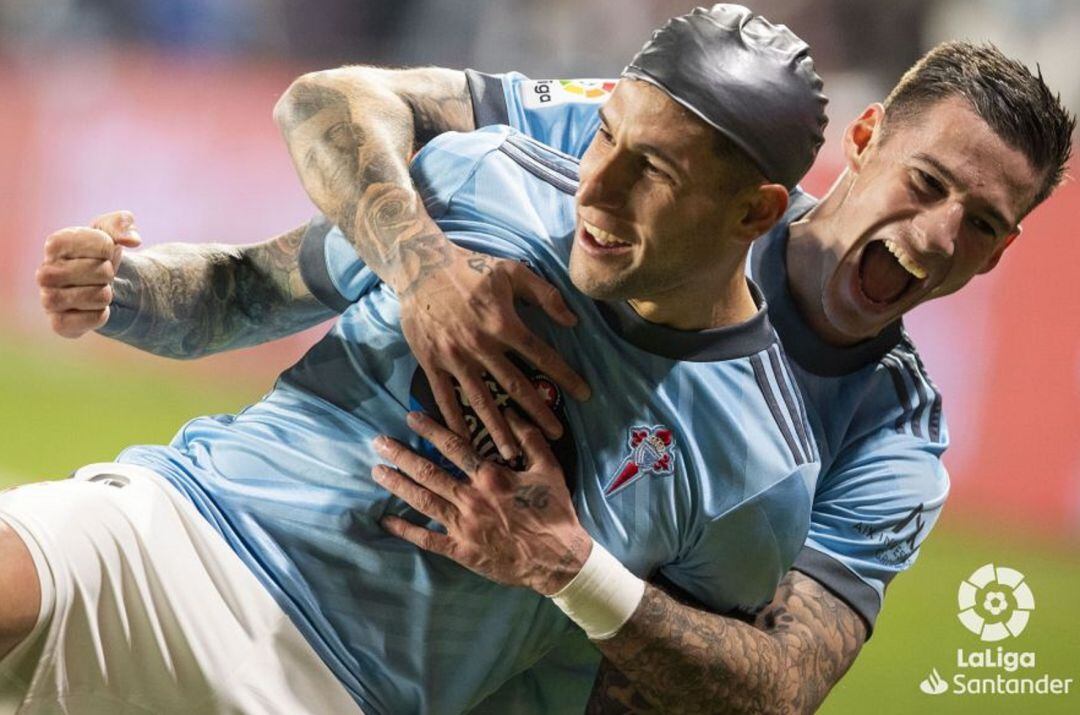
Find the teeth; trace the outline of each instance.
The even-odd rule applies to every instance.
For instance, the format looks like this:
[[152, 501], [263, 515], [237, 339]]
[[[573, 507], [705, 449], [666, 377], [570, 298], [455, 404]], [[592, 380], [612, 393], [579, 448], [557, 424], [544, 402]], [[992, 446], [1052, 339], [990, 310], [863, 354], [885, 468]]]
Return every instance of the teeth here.
[[583, 220], [583, 224], [586, 229], [591, 235], [597, 243], [607, 246], [624, 245], [629, 245], [629, 244], [610, 233], [599, 228], [588, 222]]
[[903, 247], [889, 238], [885, 238], [884, 242], [889, 251], [895, 256], [900, 264], [905, 270], [918, 279], [924, 279], [927, 275], [927, 270], [917, 263], [911, 256], [907, 254]]

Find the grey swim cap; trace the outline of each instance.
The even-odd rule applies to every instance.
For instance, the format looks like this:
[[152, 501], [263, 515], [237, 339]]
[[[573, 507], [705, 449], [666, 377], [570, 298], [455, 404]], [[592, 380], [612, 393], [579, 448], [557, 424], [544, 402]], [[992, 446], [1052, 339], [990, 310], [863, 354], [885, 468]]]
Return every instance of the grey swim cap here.
[[624, 69], [623, 76], [652, 83], [743, 149], [767, 179], [792, 189], [805, 174], [824, 140], [826, 96], [822, 93], [823, 82], [814, 70], [808, 45], [783, 25], [774, 25], [741, 5], [718, 4], [709, 9], [697, 8], [688, 14], [668, 20]]

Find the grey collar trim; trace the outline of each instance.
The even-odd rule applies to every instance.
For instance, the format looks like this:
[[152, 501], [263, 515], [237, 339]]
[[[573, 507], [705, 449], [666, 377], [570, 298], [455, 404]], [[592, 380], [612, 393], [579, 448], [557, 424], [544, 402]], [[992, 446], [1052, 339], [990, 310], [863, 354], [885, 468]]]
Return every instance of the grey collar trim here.
[[698, 331], [679, 330], [647, 321], [636, 313], [627, 302], [596, 302], [604, 319], [612, 330], [625, 340], [647, 352], [675, 360], [698, 362], [724, 361], [749, 356], [766, 349], [776, 341], [775, 333], [769, 321], [768, 310], [761, 289], [748, 278], [747, 283], [758, 309], [757, 313], [747, 321], [732, 326]]

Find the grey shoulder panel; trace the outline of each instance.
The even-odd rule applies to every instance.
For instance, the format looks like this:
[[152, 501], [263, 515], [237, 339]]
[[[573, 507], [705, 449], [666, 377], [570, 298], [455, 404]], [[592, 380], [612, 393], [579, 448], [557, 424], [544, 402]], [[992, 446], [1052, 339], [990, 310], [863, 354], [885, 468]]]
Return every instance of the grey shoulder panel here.
[[509, 124], [508, 110], [503, 90], [502, 81], [499, 77], [467, 68], [465, 72], [471, 98], [476, 127], [479, 128], [495, 124]]
[[329, 219], [320, 214], [310, 221], [304, 233], [299, 258], [301, 276], [306, 286], [319, 301], [335, 312], [342, 313], [351, 305], [350, 301], [339, 293], [330, 276], [326, 261], [325, 239], [334, 225]]

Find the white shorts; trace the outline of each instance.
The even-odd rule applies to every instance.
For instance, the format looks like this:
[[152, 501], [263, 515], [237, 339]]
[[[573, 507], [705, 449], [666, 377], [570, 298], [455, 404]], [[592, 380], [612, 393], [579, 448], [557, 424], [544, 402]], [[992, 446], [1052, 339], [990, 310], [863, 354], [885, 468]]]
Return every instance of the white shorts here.
[[80, 469], [71, 480], [18, 487], [0, 495], [0, 518], [17, 532], [32, 554], [41, 585], [41, 612], [32, 634], [0, 662], [0, 690], [17, 690], [22, 698], [17, 714], [59, 713], [115, 715], [130, 713], [238, 713], [251, 714], [360, 713], [358, 706], [265, 589], [221, 537], [179, 492], [156, 474], [133, 465], [97, 464]]

